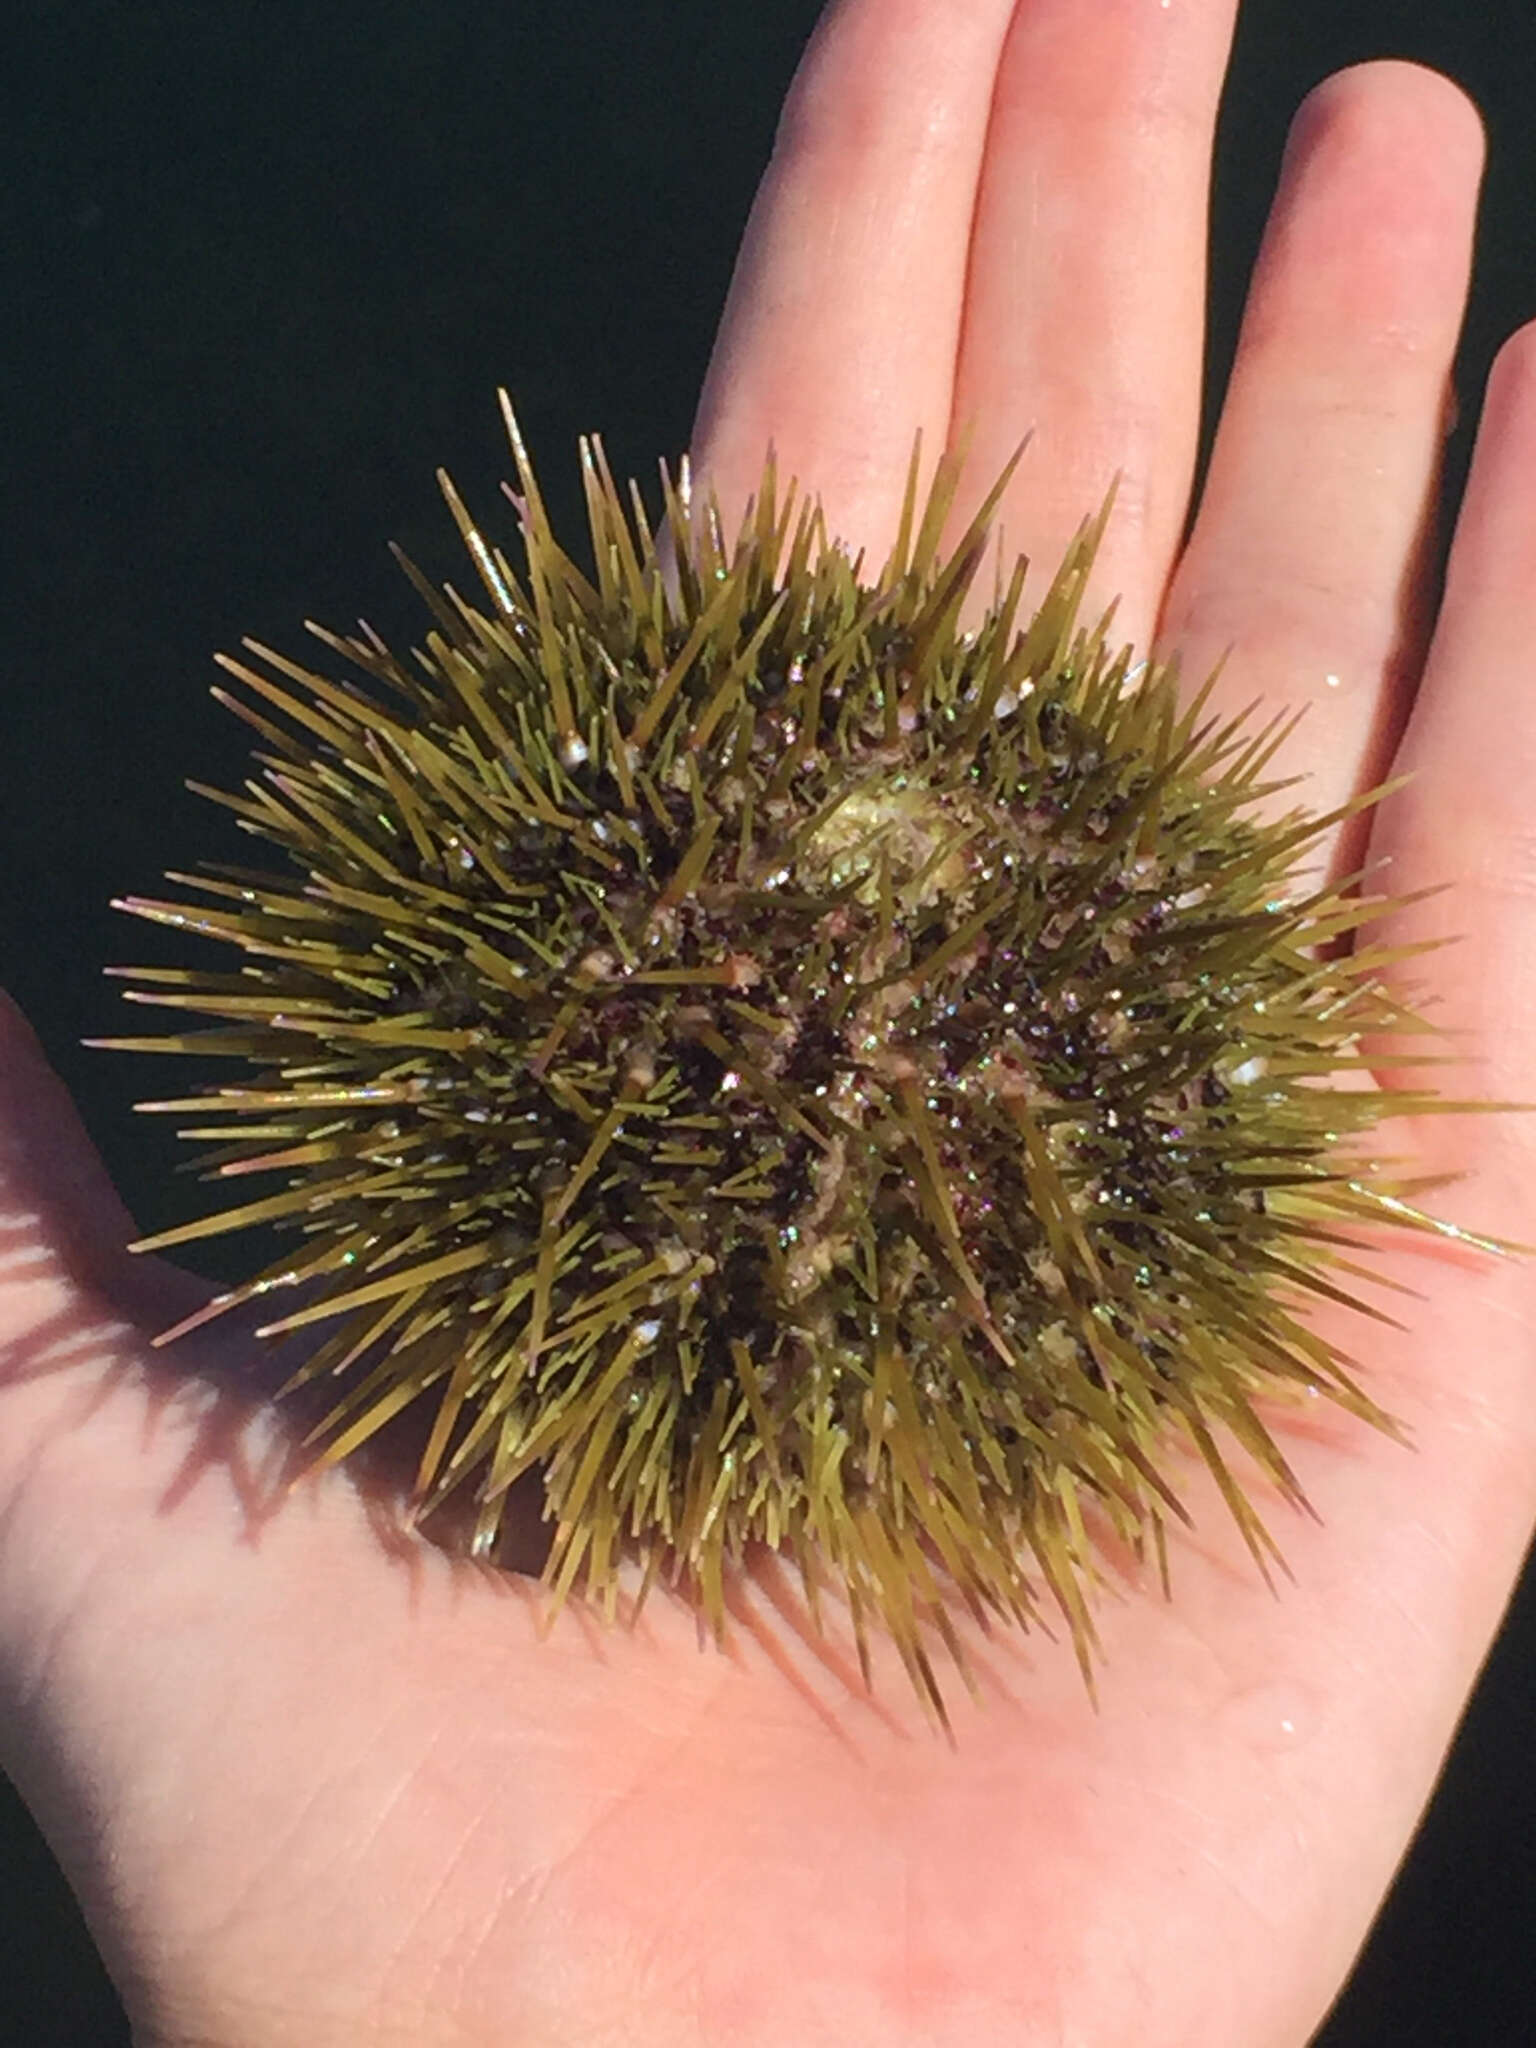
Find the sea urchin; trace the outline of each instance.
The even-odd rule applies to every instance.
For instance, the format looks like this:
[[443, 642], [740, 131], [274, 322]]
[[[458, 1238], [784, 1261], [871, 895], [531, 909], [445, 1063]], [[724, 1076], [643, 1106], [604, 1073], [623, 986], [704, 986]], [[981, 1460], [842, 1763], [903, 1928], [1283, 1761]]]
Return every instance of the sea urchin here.
[[961, 623], [1001, 484], [953, 550], [940, 549], [961, 466], [950, 456], [922, 495], [916, 457], [893, 555], [872, 581], [771, 463], [735, 542], [665, 474], [665, 547], [632, 488], [626, 509], [596, 441], [582, 447], [596, 580], [557, 547], [512, 415], [526, 571], [521, 581], [444, 487], [489, 599], [484, 610], [410, 572], [436, 624], [410, 663], [372, 634], [317, 636], [363, 680], [333, 680], [261, 648], [229, 668], [256, 702], [225, 699], [261, 736], [260, 775], [221, 802], [288, 858], [280, 872], [180, 876], [208, 905], [128, 899], [123, 908], [238, 948], [239, 971], [136, 969], [134, 998], [215, 1019], [214, 1029], [114, 1045], [235, 1057], [252, 1077], [148, 1109], [199, 1113], [210, 1178], [277, 1173], [282, 1191], [148, 1239], [154, 1248], [262, 1222], [299, 1232], [299, 1248], [190, 1322], [287, 1287], [301, 1304], [267, 1329], [318, 1333], [298, 1380], [340, 1383], [315, 1442], [339, 1460], [410, 1403], [433, 1414], [415, 1492], [420, 1511], [471, 1485], [477, 1551], [492, 1554], [513, 1479], [539, 1466], [555, 1531], [548, 1580], [612, 1597], [624, 1555], [686, 1586], [721, 1630], [726, 1567], [753, 1541], [789, 1548], [807, 1580], [842, 1586], [862, 1645], [870, 1618], [890, 1632], [924, 1698], [941, 1705], [925, 1641], [931, 1627], [959, 1654], [952, 1603], [1028, 1622], [1046, 1590], [1088, 1659], [1092, 1523], [1157, 1548], [1176, 1502], [1158, 1448], [1179, 1432], [1203, 1456], [1260, 1562], [1270, 1542], [1220, 1448], [1233, 1439], [1295, 1500], [1300, 1490], [1253, 1404], [1266, 1391], [1308, 1388], [1382, 1421], [1303, 1311], [1308, 1295], [1337, 1300], [1348, 1226], [1405, 1211], [1354, 1141], [1420, 1096], [1318, 1085], [1363, 1068], [1362, 1039], [1412, 1024], [1383, 986], [1381, 952], [1345, 942], [1380, 906], [1299, 875], [1330, 821], [1258, 805], [1280, 728], [1223, 721], [1077, 617], [1099, 527], [1085, 526], [1037, 610], [1021, 619], [1022, 562], [974, 629]]

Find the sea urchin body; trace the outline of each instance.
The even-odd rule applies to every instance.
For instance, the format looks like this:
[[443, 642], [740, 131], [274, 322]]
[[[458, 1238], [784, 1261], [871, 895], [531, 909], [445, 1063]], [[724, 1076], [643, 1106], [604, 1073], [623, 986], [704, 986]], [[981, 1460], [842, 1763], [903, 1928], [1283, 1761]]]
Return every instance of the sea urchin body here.
[[409, 664], [372, 636], [319, 636], [359, 677], [336, 681], [259, 649], [233, 705], [261, 734], [260, 775], [222, 802], [288, 858], [280, 873], [208, 870], [198, 906], [131, 899], [125, 908], [239, 948], [239, 971], [142, 970], [135, 996], [213, 1019], [213, 1029], [120, 1045], [235, 1057], [252, 1078], [152, 1109], [198, 1112], [211, 1175], [280, 1174], [281, 1192], [162, 1234], [156, 1245], [272, 1220], [302, 1234], [298, 1249], [204, 1314], [292, 1285], [301, 1305], [268, 1327], [317, 1333], [301, 1379], [339, 1383], [317, 1441], [338, 1459], [410, 1403], [430, 1404], [418, 1504], [474, 1488], [477, 1547], [492, 1551], [512, 1480], [539, 1466], [555, 1528], [550, 1581], [610, 1595], [624, 1555], [683, 1582], [723, 1626], [725, 1571], [751, 1541], [782, 1546], [893, 1636], [925, 1697], [939, 1698], [924, 1641], [955, 1602], [1027, 1622], [1046, 1588], [1087, 1654], [1091, 1522], [1154, 1543], [1177, 1506], [1158, 1447], [1179, 1432], [1203, 1454], [1256, 1553], [1269, 1541], [1219, 1447], [1234, 1439], [1293, 1497], [1298, 1489], [1253, 1406], [1266, 1391], [1309, 1387], [1375, 1415], [1302, 1311], [1308, 1292], [1337, 1299], [1341, 1230], [1385, 1205], [1350, 1145], [1404, 1096], [1318, 1085], [1361, 1064], [1361, 1038], [1403, 1024], [1370, 949], [1338, 943], [1372, 913], [1358, 898], [1297, 879], [1324, 821], [1257, 811], [1276, 730], [1221, 723], [1076, 617], [1097, 533], [1086, 528], [1036, 611], [1021, 617], [1022, 564], [970, 630], [960, 609], [983, 561], [992, 498], [954, 550], [939, 547], [959, 468], [948, 459], [922, 501], [913, 480], [893, 557], [872, 582], [770, 468], [733, 547], [668, 484], [670, 550], [657, 547], [637, 496], [626, 510], [596, 443], [583, 448], [596, 577], [589, 581], [556, 545], [516, 431], [526, 569], [521, 580], [449, 496], [489, 598], [485, 610], [416, 579], [436, 627]]

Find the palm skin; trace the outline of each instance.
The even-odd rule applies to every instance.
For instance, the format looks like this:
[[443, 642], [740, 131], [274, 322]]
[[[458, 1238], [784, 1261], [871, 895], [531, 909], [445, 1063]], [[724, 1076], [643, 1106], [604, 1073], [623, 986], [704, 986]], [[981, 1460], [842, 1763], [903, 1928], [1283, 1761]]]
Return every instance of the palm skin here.
[[[286, 1427], [260, 1403], [257, 1347], [217, 1330], [167, 1356], [147, 1341], [199, 1297], [198, 1283], [122, 1252], [129, 1225], [20, 1018], [0, 1010], [0, 1754], [47, 1828], [149, 2048], [497, 2043], [497, 2048], [923, 2048], [1304, 2043], [1345, 1974], [1425, 1799], [1517, 1571], [1536, 1501], [1535, 1274], [1455, 1244], [1382, 1250], [1397, 1328], [1345, 1317], [1333, 1331], [1414, 1438], [1412, 1452], [1334, 1413], [1283, 1414], [1275, 1424], [1322, 1521], [1273, 1517], [1295, 1580], [1271, 1599], [1198, 1469], [1182, 1485], [1197, 1528], [1172, 1544], [1173, 1604], [1127, 1559], [1113, 1559], [1097, 1712], [1063, 1642], [1004, 1634], [976, 1644], [980, 1699], [954, 1688], [955, 1745], [934, 1738], [887, 1653], [866, 1696], [847, 1639], [810, 1634], [770, 1564], [742, 1592], [729, 1650], [701, 1649], [688, 1612], [654, 1599], [632, 1633], [567, 1611], [545, 1639], [527, 1585], [382, 1534], [363, 1490], [331, 1474], [271, 1509]], [[1454, 885], [1394, 919], [1399, 938], [1460, 937], [1416, 974], [1465, 1058], [1458, 1093], [1528, 1098], [1535, 971], [1526, 795], [1536, 763], [1536, 332], [1500, 355], [1437, 620], [1418, 596], [1481, 158], [1477, 120], [1454, 87], [1406, 65], [1374, 65], [1329, 81], [1298, 117], [1204, 497], [1182, 550], [1197, 422], [1209, 138], [1234, 14], [1231, 1], [839, 0], [806, 55], [752, 223], [702, 404], [694, 450], [729, 512], [744, 496], [768, 443], [823, 495], [835, 531], [878, 557], [894, 526], [914, 426], [932, 449], [970, 422], [976, 493], [1027, 427], [1035, 436], [1002, 513], [1008, 544], [1045, 563], [1122, 472], [1100, 578], [1127, 638], [1177, 647], [1196, 674], [1229, 649], [1222, 701], [1311, 704], [1286, 761], [1320, 810], [1391, 768], [1414, 771], [1370, 827], [1396, 891]], [[1536, 1240], [1529, 1118], [1432, 1119], [1399, 1135], [1414, 1170], [1462, 1175], [1441, 1206], [1465, 1227]]]

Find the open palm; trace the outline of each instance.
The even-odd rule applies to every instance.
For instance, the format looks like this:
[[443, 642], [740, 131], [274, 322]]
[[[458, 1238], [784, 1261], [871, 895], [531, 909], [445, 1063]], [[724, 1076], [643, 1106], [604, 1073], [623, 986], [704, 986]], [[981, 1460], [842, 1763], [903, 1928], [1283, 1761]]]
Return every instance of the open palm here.
[[[567, 1612], [544, 1640], [530, 1588], [388, 1532], [350, 1477], [330, 1474], [268, 1513], [288, 1427], [262, 1404], [259, 1350], [228, 1334], [155, 1354], [147, 1340], [199, 1298], [198, 1283], [122, 1252], [129, 1225], [19, 1016], [0, 1008], [0, 1756], [19, 1781], [76, 1887], [146, 2045], [498, 2044], [498, 2048], [857, 2048], [1304, 2043], [1340, 1984], [1420, 1811], [1516, 1573], [1536, 1501], [1535, 1274], [1455, 1245], [1383, 1253], [1403, 1326], [1333, 1331], [1414, 1438], [1413, 1452], [1331, 1413], [1276, 1424], [1321, 1519], [1277, 1528], [1296, 1580], [1271, 1600], [1198, 1469], [1182, 1489], [1198, 1526], [1172, 1545], [1173, 1605], [1125, 1559], [1100, 1615], [1106, 1660], [1095, 1713], [1065, 1644], [1036, 1635], [977, 1643], [980, 1700], [955, 1699], [956, 1746], [935, 1739], [888, 1655], [868, 1696], [836, 1624], [817, 1640], [769, 1562], [741, 1593], [729, 1650], [700, 1649], [692, 1616], [657, 1598], [631, 1633]], [[1199, 514], [1183, 546], [1198, 421], [1210, 143], [1234, 0], [839, 0], [806, 55], [757, 206], [701, 407], [694, 453], [729, 513], [741, 505], [768, 446], [823, 497], [834, 532], [877, 559], [894, 532], [914, 429], [932, 451], [970, 424], [976, 496], [1027, 428], [1034, 436], [1001, 513], [1008, 545], [1048, 565], [1118, 472], [1122, 479], [1098, 577], [1126, 638], [1178, 648], [1196, 673], [1228, 651], [1223, 700], [1309, 706], [1286, 759], [1320, 810], [1395, 767], [1415, 771], [1371, 828], [1395, 891], [1454, 885], [1394, 919], [1397, 938], [1460, 937], [1418, 971], [1465, 1060], [1459, 1093], [1529, 1097], [1536, 974], [1528, 795], [1536, 768], [1536, 332], [1515, 337], [1497, 364], [1438, 619], [1422, 592], [1481, 150], [1476, 115], [1443, 79], [1388, 63], [1332, 79], [1298, 117]], [[1459, 1224], [1536, 1240], [1536, 1129], [1516, 1117], [1428, 1120], [1402, 1137], [1417, 1170], [1464, 1176], [1443, 1199]]]

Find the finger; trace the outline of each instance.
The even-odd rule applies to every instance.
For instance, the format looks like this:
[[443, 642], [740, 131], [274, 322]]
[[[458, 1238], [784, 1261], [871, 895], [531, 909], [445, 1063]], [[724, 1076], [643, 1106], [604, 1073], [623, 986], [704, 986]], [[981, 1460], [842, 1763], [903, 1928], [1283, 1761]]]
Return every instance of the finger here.
[[[1449, 942], [1417, 963], [1430, 1021], [1445, 1030], [1459, 1062], [1447, 1084], [1457, 1096], [1529, 1103], [1536, 1094], [1536, 739], [1536, 324], [1506, 343], [1491, 376], [1469, 480], [1448, 565], [1446, 588], [1421, 687], [1394, 766], [1412, 779], [1383, 805], [1372, 840], [1393, 893], [1436, 888], [1440, 893], [1395, 915], [1387, 931], [1392, 940]], [[1474, 1155], [1479, 1169], [1473, 1224], [1522, 1240], [1536, 1239], [1536, 1115], [1512, 1114], [1434, 1122], [1423, 1140], [1433, 1170], [1460, 1168]]]
[[1000, 512], [1008, 554], [1025, 552], [1047, 572], [1119, 475], [1115, 512], [1098, 564], [1094, 590], [1105, 600], [1120, 594], [1119, 635], [1146, 642], [1184, 524], [1199, 424], [1207, 207], [1213, 129], [1235, 13], [1233, 0], [1148, 4], [1148, 0], [1027, 0], [1016, 12], [1000, 67], [980, 188], [954, 402], [955, 429], [976, 425], [972, 477], [979, 496], [1027, 430], [1032, 442]]
[[[1427, 1076], [1448, 1097], [1530, 1105], [1536, 1095], [1536, 824], [1530, 794], [1536, 774], [1536, 325], [1507, 343], [1492, 372], [1425, 672], [1392, 769], [1411, 778], [1379, 808], [1370, 850], [1387, 861], [1386, 885], [1395, 892], [1437, 891], [1386, 920], [1381, 937], [1406, 944], [1442, 942], [1401, 969], [1405, 990], [1447, 1037], [1431, 1050], [1456, 1058]], [[1480, 1657], [1529, 1540], [1536, 1497], [1536, 1405], [1531, 1402], [1531, 1332], [1536, 1296], [1530, 1257], [1490, 1260], [1435, 1242], [1400, 1268], [1422, 1297], [1410, 1337], [1389, 1346], [1403, 1379], [1387, 1389], [1388, 1404], [1411, 1426], [1421, 1454], [1411, 1517], [1399, 1526], [1408, 1545], [1429, 1536], [1427, 1585], [1448, 1566], [1440, 1617], [1423, 1608], [1424, 1641], [1443, 1645], [1445, 1677], [1453, 1680]], [[1439, 1218], [1516, 1243], [1536, 1244], [1536, 1116], [1525, 1110], [1424, 1117], [1387, 1126], [1391, 1151], [1451, 1183], [1422, 1198]]]
[[947, 431], [973, 205], [997, 57], [1013, 0], [837, 0], [814, 35], [785, 104], [772, 159], [753, 208], [697, 414], [693, 440], [694, 465], [718, 493], [729, 533], [758, 480], [771, 443], [783, 474], [796, 475], [824, 500], [831, 530], [879, 563], [894, 537], [916, 429], [922, 428], [931, 467]]
[[1254, 281], [1198, 518], [1168, 596], [1160, 637], [1200, 677], [1230, 652], [1217, 699], [1229, 711], [1262, 697], [1267, 707], [1307, 712], [1276, 764], [1277, 774], [1307, 774], [1306, 802], [1329, 809], [1382, 775], [1423, 646], [1415, 595], [1423, 587], [1453, 358], [1465, 303], [1483, 140], [1477, 113], [1457, 87], [1435, 73], [1394, 61], [1340, 72], [1312, 93], [1296, 118]]

